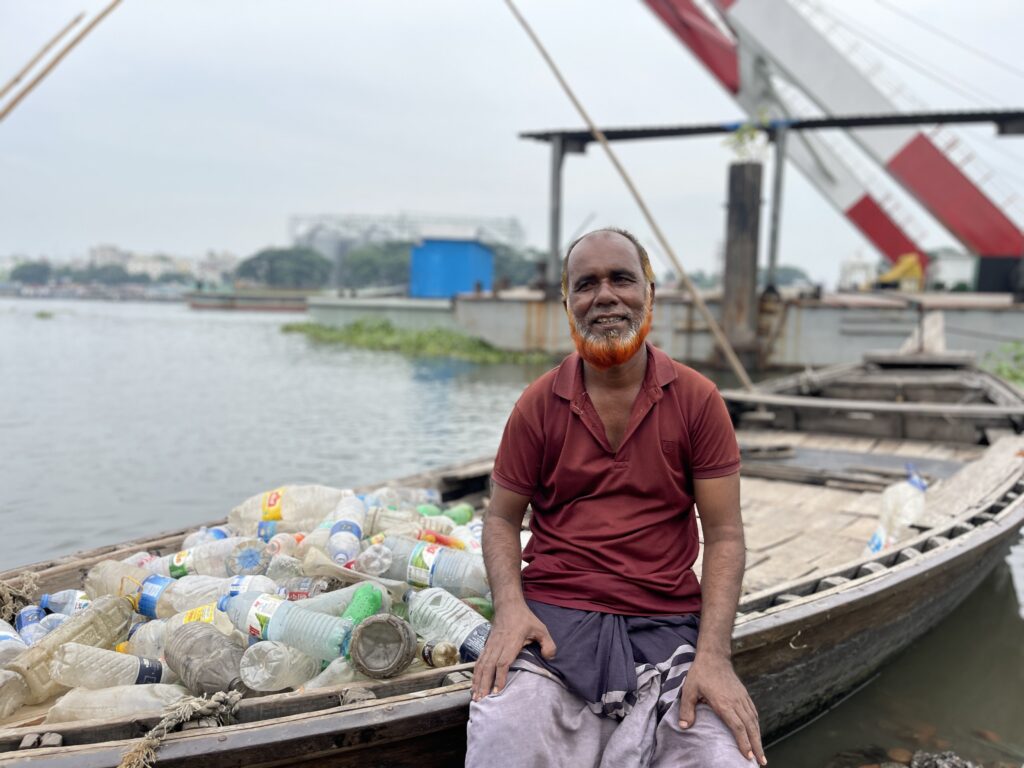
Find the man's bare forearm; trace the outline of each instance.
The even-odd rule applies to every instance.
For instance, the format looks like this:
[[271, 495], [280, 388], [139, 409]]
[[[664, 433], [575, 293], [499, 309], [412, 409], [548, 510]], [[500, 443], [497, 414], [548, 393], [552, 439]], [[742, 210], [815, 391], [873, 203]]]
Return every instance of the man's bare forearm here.
[[482, 540], [484, 559], [493, 600], [496, 612], [505, 606], [523, 602], [521, 578], [521, 563], [522, 553], [520, 537], [520, 527], [501, 517], [489, 514], [485, 522]]
[[713, 655], [731, 659], [731, 638], [744, 570], [745, 554], [742, 530], [737, 534], [726, 535], [713, 541], [705, 541], [701, 581], [702, 603], [701, 622], [697, 650], [698, 657], [702, 655]]

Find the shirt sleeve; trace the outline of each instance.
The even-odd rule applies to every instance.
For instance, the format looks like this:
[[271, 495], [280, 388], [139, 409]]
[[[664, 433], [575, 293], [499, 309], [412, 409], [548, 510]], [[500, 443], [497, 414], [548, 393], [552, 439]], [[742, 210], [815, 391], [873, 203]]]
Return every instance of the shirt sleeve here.
[[543, 452], [543, 445], [537, 430], [529, 421], [517, 404], [514, 408], [506, 424], [495, 461], [492, 475], [494, 482], [505, 488], [521, 495], [532, 497], [540, 484], [540, 474]]
[[736, 437], [728, 411], [722, 398], [716, 389], [712, 389], [699, 412], [693, 426], [691, 441], [693, 451], [692, 477], [696, 479], [706, 479], [726, 476], [732, 474], [740, 469], [740, 454]]

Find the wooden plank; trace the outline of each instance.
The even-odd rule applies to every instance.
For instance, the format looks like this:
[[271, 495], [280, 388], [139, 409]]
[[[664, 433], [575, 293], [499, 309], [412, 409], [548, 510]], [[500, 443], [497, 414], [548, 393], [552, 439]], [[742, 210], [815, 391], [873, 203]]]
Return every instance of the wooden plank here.
[[1008, 404], [973, 404], [861, 401], [848, 399], [809, 397], [744, 391], [728, 389], [720, 391], [725, 401], [744, 404], [813, 410], [848, 411], [866, 411], [880, 414], [935, 415], [953, 419], [962, 418], [970, 419], [1024, 416], [1024, 403]]

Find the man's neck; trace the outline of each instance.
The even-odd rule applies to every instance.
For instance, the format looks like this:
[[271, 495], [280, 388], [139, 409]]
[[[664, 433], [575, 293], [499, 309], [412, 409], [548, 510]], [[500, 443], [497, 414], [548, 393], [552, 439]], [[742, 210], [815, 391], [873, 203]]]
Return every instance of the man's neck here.
[[645, 377], [648, 360], [647, 344], [643, 343], [630, 359], [620, 365], [614, 366], [604, 370], [599, 370], [583, 359], [583, 366], [584, 384], [587, 389], [596, 388], [608, 390], [619, 390], [639, 386]]

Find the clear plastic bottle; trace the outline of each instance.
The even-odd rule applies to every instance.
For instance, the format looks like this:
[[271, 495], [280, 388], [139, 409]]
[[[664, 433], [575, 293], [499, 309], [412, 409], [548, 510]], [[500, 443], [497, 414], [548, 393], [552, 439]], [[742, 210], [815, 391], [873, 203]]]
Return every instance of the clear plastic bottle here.
[[398, 486], [383, 486], [366, 495], [364, 500], [368, 506], [378, 506], [389, 507], [397, 509], [403, 507], [412, 509], [421, 504], [433, 504], [438, 505], [442, 502], [440, 494], [436, 489], [426, 488], [418, 488]]
[[40, 626], [48, 633], [54, 630], [70, 617], [67, 615], [60, 613], [51, 613], [43, 618], [40, 622]]
[[203, 526], [199, 529], [187, 535], [184, 539], [181, 546], [182, 549], [189, 549], [206, 542], [221, 539], [233, 537], [235, 535], [230, 527], [225, 525], [211, 527]]
[[50, 594], [43, 594], [40, 598], [39, 606], [50, 613], [60, 613], [69, 616], [81, 612], [91, 603], [87, 594], [81, 590], [69, 589]]
[[174, 683], [178, 681], [178, 676], [158, 659], [144, 658], [71, 642], [63, 645], [57, 650], [50, 667], [50, 673], [53, 679], [67, 687], [102, 688], [121, 685], [134, 685], [158, 683]]
[[320, 660], [331, 660], [345, 653], [354, 627], [362, 619], [379, 611], [381, 605], [380, 592], [368, 584], [366, 589], [357, 593], [341, 618], [301, 608], [300, 603], [287, 601], [281, 596], [251, 592], [232, 597], [221, 598], [220, 608], [227, 613], [235, 627], [253, 639], [281, 641]]
[[366, 506], [356, 497], [352, 496], [343, 498], [334, 512], [335, 521], [330, 529], [330, 534], [327, 545], [327, 551], [334, 561], [343, 565], [354, 559], [360, 552], [366, 515]]
[[205, 623], [197, 622], [185, 625], [173, 632], [167, 642], [165, 653], [167, 665], [179, 675], [183, 684], [196, 695], [212, 694], [218, 691], [235, 690], [246, 691], [239, 674], [239, 667], [244, 650], [215, 627]]
[[49, 709], [45, 723], [59, 723], [98, 719], [107, 720], [159, 714], [167, 707], [191, 695], [182, 685], [148, 684], [144, 685], [117, 686], [100, 689], [77, 688], [64, 695]]
[[136, 594], [146, 580], [152, 575], [150, 571], [132, 564], [113, 560], [104, 560], [91, 567], [85, 577], [83, 587], [88, 597], [94, 600], [102, 596], [111, 595], [123, 595], [128, 596]]
[[393, 559], [390, 549], [381, 543], [376, 543], [370, 545], [357, 556], [353, 565], [353, 569], [372, 576], [381, 576], [390, 569]]
[[367, 514], [364, 528], [364, 536], [373, 536], [392, 532], [408, 534], [426, 527], [438, 533], [447, 534], [454, 528], [455, 524], [451, 519], [443, 515], [430, 518], [429, 523], [413, 508], [395, 509], [385, 506], [378, 505], [369, 508]]
[[266, 545], [266, 550], [272, 557], [281, 554], [293, 556], [296, 553], [301, 543], [305, 539], [305, 534], [300, 532], [294, 533], [277, 533], [269, 538]]
[[480, 539], [477, 538], [469, 526], [463, 525], [455, 527], [449, 535], [451, 537], [461, 543], [463, 551], [482, 557], [482, 545]]
[[96, 599], [89, 608], [70, 618], [31, 647], [7, 663], [6, 670], [12, 673], [0, 679], [0, 718], [8, 716], [25, 704], [39, 703], [51, 698], [63, 690], [62, 686], [51, 678], [48, 667], [56, 652], [64, 643], [73, 642], [109, 649], [125, 636], [134, 613], [132, 601], [121, 597], [105, 596]]
[[393, 677], [408, 668], [416, 655], [417, 645], [416, 633], [406, 621], [390, 614], [379, 614], [365, 618], [354, 630], [349, 649], [349, 658], [355, 668], [363, 674], [378, 679]]
[[348, 659], [344, 657], [338, 657], [331, 662], [320, 674], [310, 680], [302, 686], [302, 690], [307, 691], [331, 687], [357, 681], [367, 681], [372, 679], [356, 670]]
[[407, 593], [406, 600], [409, 610], [409, 620], [415, 630], [425, 641], [437, 643], [443, 641], [450, 642], [458, 648], [460, 657], [464, 662], [475, 661], [482, 652], [491, 628], [490, 623], [470, 607], [443, 589], [431, 588], [418, 593], [412, 590]]
[[127, 642], [119, 646], [117, 650], [137, 656], [155, 658], [165, 657], [165, 648], [171, 636], [179, 629], [191, 623], [199, 623], [210, 624], [223, 634], [237, 640], [238, 635], [229, 618], [223, 612], [216, 610], [216, 603], [209, 603], [176, 614], [166, 619], [153, 619], [132, 627]]
[[279, 584], [291, 578], [304, 576], [302, 561], [293, 556], [279, 554], [272, 557], [266, 573], [267, 577]]
[[0, 620], [0, 668], [4, 667], [6, 663], [27, 649], [28, 646], [17, 631], [16, 628], [7, 622]]
[[122, 563], [132, 565], [141, 568], [145, 568], [146, 564], [158, 558], [158, 555], [145, 551], [141, 551], [127, 556], [119, 561]]
[[48, 633], [47, 629], [40, 624], [41, 620], [46, 616], [45, 612], [41, 607], [34, 605], [27, 605], [20, 609], [15, 616], [15, 627], [24, 642], [31, 646]]
[[297, 688], [313, 678], [321, 671], [321, 661], [283, 643], [274, 641], [260, 641], [249, 647], [241, 658], [240, 667], [240, 675], [243, 682], [248, 688], [258, 691], [279, 691], [289, 688]]
[[486, 596], [489, 592], [483, 560], [473, 555], [437, 544], [400, 537], [388, 536], [383, 543], [392, 551], [393, 561], [385, 577], [392, 579], [403, 579], [413, 586], [426, 587], [441, 587], [457, 597]]
[[381, 606], [380, 611], [388, 613], [391, 609], [391, 597], [386, 589], [372, 582], [363, 582], [305, 599], [296, 601], [296, 605], [304, 609], [335, 616], [342, 616], [348, 608], [357, 592], [368, 584], [378, 591], [381, 596]]
[[352, 491], [319, 485], [288, 485], [251, 497], [230, 512], [227, 523], [242, 535], [256, 535], [261, 521], [281, 521], [294, 526], [293, 530], [311, 530], [329, 513], [334, 509], [343, 496], [352, 495]]
[[913, 464], [908, 463], [906, 467], [907, 475], [906, 479], [888, 486], [883, 492], [880, 500], [881, 510], [879, 517], [879, 524], [864, 550], [863, 556], [870, 556], [890, 547], [903, 538], [916, 520], [920, 518], [924, 511], [927, 485], [918, 473]]
[[177, 579], [191, 574], [224, 577], [239, 575], [250, 575], [264, 573], [269, 564], [270, 556], [263, 541], [253, 537], [232, 537], [206, 542], [190, 549], [186, 549], [174, 554], [161, 557], [147, 564], [146, 568], [152, 573]]
[[330, 586], [330, 581], [322, 577], [296, 577], [285, 580], [275, 589], [266, 589], [254, 587], [245, 591], [255, 591], [280, 594], [290, 601], [296, 602], [317, 596], [324, 592]]
[[272, 580], [261, 575], [226, 577], [191, 575], [177, 580], [168, 585], [164, 594], [166, 606], [158, 605], [157, 617], [167, 618], [176, 614], [205, 604], [214, 603], [222, 596], [238, 594], [247, 591], [260, 591], [275, 592], [279, 586]]

